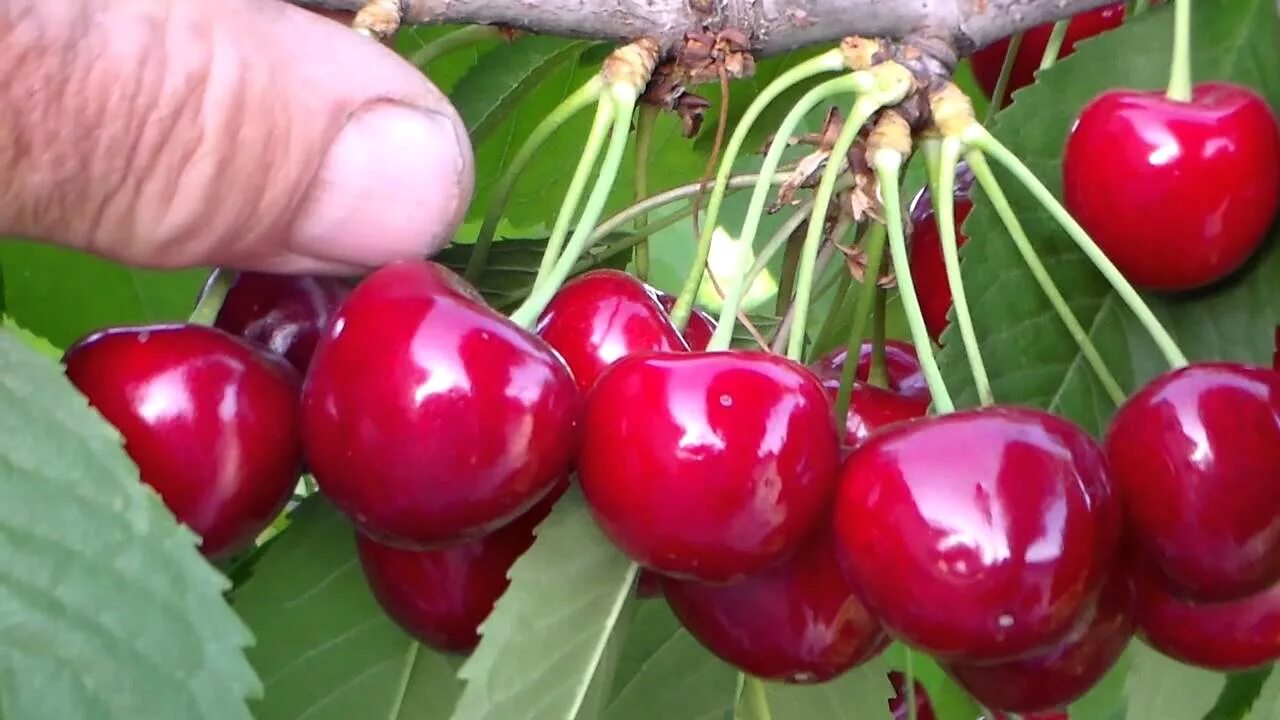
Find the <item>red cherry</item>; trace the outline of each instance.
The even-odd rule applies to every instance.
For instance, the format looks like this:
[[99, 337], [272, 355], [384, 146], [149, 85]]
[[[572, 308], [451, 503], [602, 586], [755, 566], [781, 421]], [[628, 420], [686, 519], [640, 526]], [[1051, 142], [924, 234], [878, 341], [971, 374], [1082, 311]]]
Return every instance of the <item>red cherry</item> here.
[[[948, 324], [947, 315], [952, 305], [952, 296], [947, 276], [936, 214], [929, 191], [927, 187], [918, 193], [910, 205], [909, 265], [928, 333], [936, 344]], [[957, 245], [962, 247], [968, 239], [959, 229], [972, 209], [971, 189], [974, 177], [966, 164], [960, 163], [957, 167], [954, 196], [953, 216], [957, 229]]]
[[[697, 308], [693, 308], [683, 333], [683, 337], [691, 351], [698, 352], [705, 352], [716, 327], [715, 321], [711, 316]], [[678, 298], [665, 292], [654, 290], [655, 295], [667, 313], [671, 312]]]
[[1031, 408], [993, 407], [896, 424], [872, 436], [845, 460], [836, 503], [836, 531], [850, 578], [892, 634], [946, 662], [996, 662], [1045, 651], [1064, 638], [1097, 595], [1119, 543], [1120, 513], [1099, 447], [1087, 433], [1062, 418]]
[[[907, 720], [910, 716], [910, 709], [907, 702], [905, 675], [899, 671], [889, 671], [888, 676], [894, 690], [895, 694], [889, 701], [890, 710], [894, 720]], [[925, 687], [918, 680], [913, 683], [916, 709], [916, 720], [937, 720]]]
[[440, 549], [424, 551], [408, 550], [380, 543], [358, 532], [356, 538], [358, 555], [363, 573], [376, 600], [390, 618], [408, 634], [427, 645], [444, 652], [464, 653], [473, 649], [479, 642], [478, 628], [509, 585], [508, 573], [515, 562], [534, 542], [534, 529], [550, 512], [555, 502], [569, 486], [563, 483], [528, 512], [489, 534]]
[[1077, 624], [1070, 634], [1050, 651], [1014, 661], [982, 665], [950, 665], [946, 668], [954, 679], [985, 707], [1015, 713], [1026, 713], [1052, 710], [1066, 705], [1083, 696], [1112, 668], [1130, 642], [1134, 631], [1134, 587], [1127, 568], [1122, 565], [1111, 573], [1096, 603]]
[[[1061, 711], [1040, 712], [1021, 714], [1016, 717], [1011, 716], [999, 711], [993, 711], [990, 716], [990, 720], [1069, 720], [1068, 713]], [[987, 716], [979, 716], [978, 720], [988, 720]]]
[[[930, 396], [921, 366], [912, 343], [888, 338], [885, 342], [885, 360], [890, 390], [911, 398], [929, 400]], [[814, 362], [812, 370], [824, 382], [839, 382], [847, 356], [847, 350], [842, 347], [831, 351]], [[858, 365], [855, 371], [855, 380], [868, 381], [874, 345], [870, 340], [863, 342], [859, 348]]]
[[646, 353], [621, 359], [602, 375], [587, 398], [582, 452], [578, 462], [579, 478], [586, 498], [605, 534], [641, 565], [674, 577], [717, 583], [736, 581], [773, 565], [795, 550], [821, 520], [832, 495], [840, 452], [830, 404], [822, 385], [805, 367], [782, 357], [747, 350], [704, 353]]
[[1214, 603], [1199, 603], [1182, 598], [1168, 587], [1149, 566], [1140, 565], [1135, 575], [1137, 594], [1136, 616], [1139, 636], [1154, 649], [1180, 662], [1223, 672], [1248, 669], [1280, 660], [1280, 583], [1241, 599]]
[[563, 285], [540, 317], [535, 331], [562, 356], [583, 392], [589, 390], [601, 373], [617, 359], [641, 351], [682, 351], [687, 349], [684, 340], [671, 324], [665, 312], [642, 283], [633, 276], [617, 270], [605, 269], [588, 272]]
[[142, 481], [155, 489], [174, 516], [202, 538], [201, 551], [208, 557], [222, 557], [243, 550], [271, 523], [287, 502], [302, 470], [298, 402], [300, 379], [290, 364], [218, 329], [196, 325], [157, 325], [113, 328], [88, 335], [70, 347], [63, 358], [68, 378], [124, 437], [124, 448], [137, 466]]
[[1280, 375], [1273, 370], [1230, 363], [1202, 363], [1161, 374], [1128, 399], [1113, 418], [1104, 443], [1113, 479], [1126, 501], [1129, 533], [1172, 584], [1188, 597], [1206, 601], [1228, 600], [1250, 595], [1280, 581]]
[[865, 609], [841, 574], [829, 531], [817, 533], [782, 564], [730, 585], [710, 585], [694, 581], [663, 578], [662, 585], [667, 602], [684, 627], [711, 652], [738, 669], [762, 679], [799, 684], [823, 683], [874, 657], [890, 643], [878, 621]]
[[[1040, 65], [1055, 23], [1048, 23], [1025, 30], [1001, 107], [1008, 104], [1013, 91], [1031, 84]], [[1113, 3], [1076, 15], [1070, 21], [1059, 54], [1060, 59], [1073, 53], [1077, 42], [1120, 26], [1124, 18], [1124, 3]], [[974, 52], [970, 58], [973, 71], [978, 84], [988, 98], [993, 96], [1010, 41], [1008, 37]]]
[[[343, 279], [318, 276], [295, 276], [248, 272], [235, 274], [213, 326], [284, 356], [301, 373], [305, 374], [318, 339], [324, 332], [337, 308], [350, 291], [350, 285]], [[202, 293], [202, 298], [216, 279], [212, 274]]]
[[1270, 108], [1258, 94], [1243, 86], [1221, 83], [1204, 83], [1195, 87], [1192, 102], [1177, 102], [1156, 91], [1113, 90], [1099, 95], [1083, 109], [1067, 140], [1063, 160], [1064, 200], [1067, 207], [1124, 275], [1136, 285], [1166, 291], [1194, 289], [1216, 282], [1239, 269], [1261, 243], [1280, 203], [1280, 129]]
[[[852, 386], [843, 442], [844, 451], [849, 452], [855, 449], [874, 433], [892, 424], [925, 416], [929, 407], [929, 400], [910, 397], [869, 384], [858, 382]], [[825, 381], [825, 385], [834, 405], [838, 394], [839, 382]]]
[[527, 511], [569, 472], [577, 445], [581, 398], [569, 369], [544, 341], [477, 301], [453, 272], [433, 262], [409, 261], [390, 264], [367, 276], [345, 301], [317, 347], [303, 390], [303, 429], [307, 460], [320, 489], [367, 534], [381, 542], [411, 549], [427, 549], [484, 535]]

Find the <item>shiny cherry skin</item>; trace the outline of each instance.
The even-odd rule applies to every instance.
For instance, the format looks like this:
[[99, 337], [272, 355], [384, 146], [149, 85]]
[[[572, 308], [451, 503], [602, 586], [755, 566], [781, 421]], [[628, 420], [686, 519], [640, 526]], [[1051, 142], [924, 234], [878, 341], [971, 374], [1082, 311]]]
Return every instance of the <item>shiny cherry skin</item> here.
[[1223, 672], [1249, 669], [1280, 660], [1280, 582], [1250, 596], [1231, 601], [1203, 603], [1188, 600], [1173, 591], [1152, 566], [1144, 565], [1134, 574], [1137, 591], [1136, 616], [1139, 636], [1154, 649], [1171, 658], [1187, 664]]
[[[694, 307], [684, 330], [683, 337], [691, 351], [698, 352], [705, 352], [716, 327], [716, 322], [710, 315]], [[671, 312], [678, 298], [665, 292], [654, 290], [655, 295], [667, 313]]]
[[622, 357], [641, 351], [680, 351], [688, 349], [685, 342], [671, 323], [665, 311], [641, 282], [632, 275], [612, 269], [601, 269], [582, 274], [563, 285], [541, 315], [535, 328], [538, 335], [560, 354], [572, 372], [581, 390], [587, 392], [606, 368]]
[[[233, 278], [213, 325], [284, 357], [304, 376], [317, 342], [326, 329], [337, 308], [350, 291], [351, 285], [346, 279], [323, 276], [296, 276], [251, 272], [237, 272]], [[229, 271], [219, 269], [212, 274], [201, 295], [202, 299], [218, 279], [218, 274]]]
[[[893, 720], [910, 720], [910, 709], [907, 704], [906, 681], [905, 675], [901, 671], [893, 670], [888, 673], [888, 677], [894, 690], [895, 695], [889, 699], [889, 705]], [[917, 679], [914, 683], [914, 694], [916, 709], [916, 720], [937, 720], [925, 687]]]
[[[1046, 23], [1025, 31], [1014, 64], [1002, 105], [1008, 105], [1012, 92], [1031, 84], [1034, 80], [1050, 38], [1054, 23]], [[1060, 59], [1073, 53], [1077, 42], [1120, 26], [1124, 18], [1124, 3], [1113, 3], [1076, 15], [1070, 20], [1059, 54]], [[978, 84], [988, 98], [993, 97], [1003, 63], [1009, 47], [1010, 38], [1005, 38], [979, 50], [970, 56], [971, 66]]]
[[[855, 382], [851, 390], [849, 408], [846, 418], [845, 434], [842, 441], [844, 452], [852, 452], [874, 433], [892, 424], [926, 416], [929, 406], [929, 400], [911, 397], [880, 387], [861, 382]], [[837, 399], [839, 388], [839, 381], [824, 381], [833, 405]]]
[[1161, 374], [1131, 396], [1117, 412], [1106, 434], [1105, 447], [1113, 479], [1126, 501], [1128, 535], [1141, 547], [1175, 588], [1192, 600], [1219, 601], [1249, 596], [1280, 581], [1280, 373], [1267, 368], [1217, 362], [1196, 364]]
[[386, 614], [410, 636], [439, 651], [451, 653], [467, 653], [479, 643], [478, 628], [509, 585], [508, 573], [515, 562], [533, 543], [535, 527], [550, 513], [555, 501], [568, 489], [568, 483], [562, 483], [529, 511], [490, 534], [439, 549], [423, 551], [408, 550], [383, 544], [356, 531], [357, 553], [363, 573], [373, 595]]
[[[928, 333], [936, 344], [948, 324], [947, 315], [952, 305], [952, 296], [947, 276], [936, 214], [929, 191], [927, 187], [919, 192], [910, 205], [909, 265]], [[968, 241], [960, 229], [973, 207], [971, 194], [974, 177], [966, 164], [959, 163], [954, 188], [953, 216], [956, 225], [957, 245], [961, 247]]]
[[720, 351], [707, 353], [646, 353], [623, 358], [606, 371], [588, 395], [578, 475], [586, 500], [606, 535], [640, 565], [669, 576], [713, 583], [733, 582], [777, 564], [798, 547], [823, 519], [833, 494], [839, 460], [839, 444], [830, 402], [819, 380], [803, 366], [779, 356], [749, 351]]
[[577, 447], [582, 397], [564, 361], [544, 341], [484, 305], [451, 270], [430, 261], [400, 261], [385, 266], [367, 276], [348, 297], [318, 345], [302, 391], [303, 433], [307, 460], [319, 487], [370, 538], [406, 549], [429, 549], [485, 535], [530, 509], [569, 473]]
[[899, 423], [872, 436], [845, 460], [835, 507], [836, 530], [846, 571], [870, 608], [897, 638], [946, 662], [981, 663], [1010, 660], [1048, 650], [1066, 636], [1097, 595], [1119, 545], [1121, 513], [1098, 444], [1080, 428], [1062, 418], [1036, 409], [1000, 406]]
[[63, 359], [67, 377], [123, 436], [125, 450], [138, 468], [141, 480], [154, 489], [172, 513], [201, 538], [200, 550], [210, 558], [223, 558], [246, 548], [270, 524], [288, 502], [301, 470], [302, 453], [298, 402], [301, 379], [289, 363], [218, 329], [197, 325], [156, 325], [112, 328], [88, 335], [68, 348]]
[[1135, 601], [1134, 585], [1127, 566], [1121, 564], [1111, 572], [1096, 602], [1066, 638], [1047, 652], [1014, 661], [981, 665], [950, 665], [945, 668], [956, 682], [987, 708], [1019, 714], [1055, 710], [1075, 701], [1093, 688], [1114, 665], [1128, 645], [1134, 633]]
[[[885, 360], [889, 389], [907, 397], [929, 401], [930, 395], [924, 375], [913, 345], [910, 341], [887, 339], [885, 343]], [[847, 350], [842, 347], [831, 351], [813, 363], [812, 370], [824, 382], [839, 382], [847, 356]], [[872, 341], [863, 341], [859, 349], [858, 363], [855, 373], [855, 380], [868, 381], [874, 345]]]
[[1191, 102], [1175, 102], [1156, 91], [1114, 90], [1099, 95], [1082, 110], [1066, 141], [1063, 164], [1064, 204], [1118, 268], [1134, 285], [1165, 292], [1201, 288], [1228, 276], [1242, 266], [1262, 242], [1280, 204], [1280, 128], [1268, 104], [1250, 88], [1226, 83], [1203, 83], [1195, 86]]
[[763, 679], [796, 684], [824, 683], [883, 652], [890, 642], [879, 622], [866, 610], [840, 572], [830, 531], [818, 532], [783, 563], [730, 585], [714, 585], [665, 577], [661, 582], [667, 602], [684, 627], [707, 649], [737, 669]]

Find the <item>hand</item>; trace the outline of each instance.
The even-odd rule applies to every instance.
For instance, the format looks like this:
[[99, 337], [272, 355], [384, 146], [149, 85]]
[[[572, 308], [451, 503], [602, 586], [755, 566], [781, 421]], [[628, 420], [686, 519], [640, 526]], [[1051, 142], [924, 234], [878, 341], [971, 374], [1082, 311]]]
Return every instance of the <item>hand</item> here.
[[336, 21], [275, 0], [0, 0], [0, 234], [55, 242], [139, 266], [167, 268], [212, 265], [277, 272], [344, 273], [435, 252], [448, 243], [463, 218], [473, 187], [473, 156], [465, 129], [446, 97], [419, 72], [388, 49]]

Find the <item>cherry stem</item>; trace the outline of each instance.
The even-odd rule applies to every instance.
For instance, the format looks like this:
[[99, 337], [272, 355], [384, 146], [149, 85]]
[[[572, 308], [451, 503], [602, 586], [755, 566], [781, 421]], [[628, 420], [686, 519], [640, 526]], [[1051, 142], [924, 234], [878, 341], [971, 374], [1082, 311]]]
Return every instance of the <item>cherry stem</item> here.
[[1173, 52], [1168, 89], [1166, 95], [1169, 99], [1182, 102], [1189, 102], [1192, 98], [1191, 65], [1191, 0], [1174, 0], [1175, 10]]
[[752, 704], [756, 711], [757, 720], [772, 720], [772, 715], [764, 683], [761, 679], [752, 676], [747, 678], [747, 683], [751, 686], [752, 694]]
[[1148, 9], [1150, 5], [1150, 0], [1134, 0], [1130, 11], [1124, 20], [1128, 21], [1140, 15]]
[[908, 720], [917, 720], [918, 713], [915, 686], [914, 653], [912, 649], [908, 647], [904, 647], [904, 664], [905, 698], [908, 711]]
[[483, 270], [498, 227], [503, 217], [507, 203], [517, 181], [547, 139], [563, 124], [587, 106], [600, 99], [604, 86], [602, 76], [596, 75], [568, 97], [535, 127], [500, 178], [492, 194], [470, 259], [464, 273], [464, 277], [474, 282]]
[[713, 234], [725, 194], [726, 182], [754, 124], [769, 104], [789, 88], [811, 77], [824, 73], [837, 71], [844, 67], [844, 57], [839, 49], [832, 49], [785, 71], [761, 91], [744, 113], [727, 145], [709, 197], [691, 271], [685, 280], [670, 314], [671, 322], [681, 332], [688, 322], [710, 252]]
[[875, 304], [872, 316], [872, 351], [868, 374], [868, 383], [887, 389], [891, 385], [888, 373], [886, 351], [886, 329], [887, 293], [884, 288], [878, 286], [877, 282], [875, 288]]
[[564, 251], [542, 282], [535, 281], [534, 289], [524, 303], [512, 313], [511, 320], [522, 327], [530, 328], [571, 273], [579, 257], [591, 242], [592, 232], [604, 209], [617, 177], [628, 142], [638, 92], [635, 88], [624, 84], [611, 86], [609, 94], [601, 97], [601, 104], [609, 104], [613, 123], [608, 145], [598, 176], [571, 237]]
[[871, 161], [876, 173], [883, 202], [893, 268], [915, 349], [938, 415], [954, 411], [954, 404], [939, 369], [911, 275], [903, 226], [901, 202], [898, 188], [901, 168], [904, 159], [901, 153], [887, 148], [876, 151]]
[[989, 124], [1000, 109], [1011, 78], [1012, 73], [1023, 38], [1023, 33], [1019, 32], [1011, 37], [992, 96], [991, 101], [986, 112], [984, 123]]
[[[796, 305], [791, 303], [782, 317], [781, 321], [776, 329], [771, 348], [775, 354], [782, 353], [786, 345], [795, 322]], [[836, 251], [833, 244], [827, 244], [821, 250], [815, 268], [815, 274], [820, 275], [824, 273], [833, 258]], [[821, 297], [824, 292], [817, 292], [814, 296]]]
[[502, 35], [501, 31], [497, 26], [481, 25], [472, 25], [446, 34], [424, 45], [408, 58], [409, 62], [419, 68], [425, 69], [426, 66], [445, 55], [465, 48], [477, 43], [492, 39], [500, 39]]
[[199, 300], [187, 320], [188, 324], [208, 326], [212, 326], [215, 322], [227, 295], [236, 277], [236, 272], [223, 268], [216, 268], [211, 274], [206, 283]]
[[971, 150], [965, 153], [966, 161], [1010, 235], [1028, 268], [1075, 341], [1086, 360], [1097, 376], [1107, 394], [1117, 406], [1122, 404], [1127, 397], [1083, 326], [1073, 312], [1041, 260], [981, 151]]
[[1053, 66], [1059, 58], [1061, 50], [1070, 22], [1069, 18], [1058, 21], [1054, 24], [1038, 69], [1043, 72]]
[[937, 207], [936, 216], [948, 285], [952, 295], [954, 315], [960, 330], [963, 345], [974, 381], [980, 404], [985, 407], [994, 403], [991, 385], [980, 350], [967, 300], [967, 295], [961, 272], [954, 211], [954, 183], [957, 166], [963, 143], [958, 137], [947, 137], [941, 141], [939, 164], [933, 168], [934, 201]]
[[1104, 277], [1148, 333], [1170, 366], [1175, 369], [1189, 365], [1186, 357], [1140, 295], [1080, 225], [1027, 166], [982, 126], [974, 123], [965, 130], [964, 141], [970, 146], [981, 150], [1001, 164], [1019, 180], [1051, 215]]
[[886, 232], [886, 226], [877, 223], [871, 226], [860, 241], [867, 260], [864, 278], [860, 286], [846, 343], [846, 352], [836, 402], [836, 415], [839, 427], [843, 427], [848, 413], [861, 345], [868, 319], [874, 307], [879, 275], [883, 266]]
[[[701, 183], [695, 182], [668, 190], [644, 199], [625, 208], [601, 223], [593, 233], [593, 242], [600, 240], [627, 223], [655, 209], [692, 197], [698, 193]], [[728, 180], [726, 193], [737, 192], [754, 186], [762, 176], [758, 173], [749, 173], [732, 177]], [[765, 179], [772, 185], [782, 184], [787, 178], [786, 172], [781, 172]], [[691, 205], [686, 209], [680, 211], [685, 219], [694, 212]], [[657, 224], [649, 227], [648, 233], [656, 232], [658, 228]], [[666, 218], [657, 222], [665, 223]]]
[[[648, 195], [648, 171], [652, 153], [652, 140], [659, 111], [658, 106], [646, 104], [640, 109], [637, 125], [635, 156], [635, 196], [637, 201], [643, 200]], [[650, 255], [647, 235], [635, 248], [634, 259], [637, 277], [644, 283], [648, 280], [650, 269]], [[648, 224], [647, 212], [636, 216], [636, 231], [643, 231]]]

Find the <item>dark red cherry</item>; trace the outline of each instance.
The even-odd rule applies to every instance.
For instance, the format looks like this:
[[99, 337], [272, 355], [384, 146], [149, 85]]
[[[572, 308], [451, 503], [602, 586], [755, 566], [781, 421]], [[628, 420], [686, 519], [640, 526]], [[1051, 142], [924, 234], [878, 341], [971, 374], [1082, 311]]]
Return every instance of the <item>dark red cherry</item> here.
[[1127, 567], [1121, 565], [1111, 573], [1097, 600], [1068, 636], [1047, 652], [1014, 661], [982, 665], [950, 665], [945, 668], [956, 681], [986, 708], [1021, 714], [1056, 709], [1075, 701], [1095, 686], [1114, 665], [1130, 642], [1134, 631], [1134, 587]]
[[[890, 710], [894, 720], [910, 720], [910, 710], [906, 689], [906, 681], [905, 676], [902, 672], [894, 670], [889, 672], [888, 676], [894, 690], [895, 694], [889, 701]], [[915, 720], [935, 720], [936, 717], [926, 690], [917, 679], [914, 683], [914, 694], [916, 710]]]
[[[947, 316], [952, 304], [952, 295], [947, 277], [936, 213], [929, 190], [925, 188], [918, 193], [910, 205], [909, 264], [926, 327], [935, 344], [948, 324]], [[957, 246], [963, 246], [968, 238], [959, 230], [972, 209], [971, 189], [974, 177], [966, 164], [960, 163], [957, 168], [954, 194], [953, 215], [956, 226]]]
[[[706, 350], [716, 326], [715, 320], [711, 316], [695, 307], [691, 313], [683, 333], [683, 337], [691, 351], [702, 352]], [[661, 291], [653, 290], [666, 312], [670, 313], [677, 301], [676, 297]]]
[[1176, 594], [1150, 566], [1140, 566], [1135, 575], [1137, 594], [1136, 614], [1139, 634], [1146, 643], [1166, 656], [1187, 664], [1224, 672], [1248, 669], [1280, 660], [1280, 582], [1250, 596], [1231, 601], [1203, 603], [1188, 600]]
[[666, 577], [661, 582], [667, 602], [684, 627], [711, 652], [742, 671], [766, 680], [800, 684], [823, 683], [874, 657], [888, 646], [888, 638], [877, 620], [864, 607], [840, 572], [830, 532], [818, 532], [784, 563], [729, 585], [712, 585]]
[[[907, 397], [928, 401], [931, 396], [912, 342], [888, 338], [885, 342], [885, 361], [889, 384], [889, 389]], [[823, 382], [839, 382], [847, 355], [846, 349], [842, 347], [831, 351], [814, 362], [812, 369]], [[874, 345], [872, 341], [863, 341], [859, 349], [858, 364], [855, 370], [855, 380], [868, 381]]]
[[589, 272], [572, 279], [560, 289], [539, 318], [536, 332], [563, 357], [583, 392], [589, 390], [603, 370], [622, 357], [642, 351], [684, 351], [687, 346], [661, 306], [642, 283], [633, 276], [613, 269], [603, 269]]
[[375, 598], [386, 614], [409, 635], [431, 647], [444, 652], [464, 653], [473, 649], [479, 642], [478, 627], [491, 612], [496, 602], [509, 585], [508, 573], [515, 562], [534, 542], [534, 529], [550, 512], [555, 502], [569, 486], [563, 483], [528, 512], [489, 534], [441, 549], [422, 551], [408, 550], [380, 543], [358, 532], [356, 538], [358, 555], [363, 573]]
[[[1031, 84], [1040, 65], [1055, 23], [1046, 23], [1025, 31], [1001, 106], [1008, 105], [1013, 91]], [[1076, 15], [1070, 21], [1058, 55], [1060, 59], [1073, 53], [1077, 42], [1120, 26], [1124, 18], [1124, 3], [1113, 3]], [[989, 99], [993, 95], [1011, 39], [1006, 38], [978, 50], [970, 57], [971, 65], [978, 84]]]
[[838, 441], [831, 405], [821, 384], [805, 367], [779, 356], [745, 350], [704, 353], [652, 353], [630, 356], [617, 362], [601, 376], [588, 396], [578, 473], [584, 494], [602, 529], [620, 548], [643, 566], [674, 577], [717, 583], [736, 581], [775, 564], [794, 551], [823, 518], [832, 496], [839, 457]]
[[343, 304], [317, 348], [303, 390], [303, 426], [307, 460], [320, 489], [369, 537], [408, 549], [427, 549], [484, 535], [527, 511], [569, 472], [577, 447], [582, 398], [566, 365], [544, 341], [479, 302], [452, 271], [431, 261], [402, 261], [385, 266], [364, 278]]
[[1067, 139], [1063, 161], [1064, 203], [1121, 272], [1134, 284], [1155, 290], [1172, 291], [1199, 288], [1218, 281], [1240, 268], [1259, 246], [1280, 205], [1280, 128], [1269, 106], [1254, 90], [1225, 82], [1196, 85], [1191, 102], [1177, 102], [1156, 91], [1114, 90], [1101, 94], [1084, 107]]
[[[925, 416], [929, 407], [929, 400], [906, 396], [892, 391], [862, 382], [855, 382], [851, 390], [849, 408], [846, 418], [846, 427], [843, 439], [844, 452], [851, 451], [860, 445], [875, 432], [894, 423]], [[824, 381], [834, 406], [838, 395], [839, 381]]]
[[288, 363], [218, 329], [197, 325], [156, 325], [113, 328], [88, 335], [70, 347], [63, 358], [68, 378], [123, 436], [125, 450], [137, 466], [143, 482], [154, 488], [174, 516], [201, 537], [201, 551], [209, 557], [223, 557], [247, 548], [281, 511], [297, 483], [302, 460], [298, 403], [300, 378]]
[[[300, 373], [305, 374], [318, 339], [324, 332], [337, 308], [350, 291], [351, 286], [348, 281], [336, 277], [279, 275], [253, 272], [239, 272], [234, 274], [213, 326], [263, 347], [286, 358]], [[229, 272], [221, 269], [211, 275], [201, 295], [202, 300], [221, 273]]]
[[[1063, 711], [1037, 712], [1020, 714], [1015, 717], [999, 711], [993, 711], [990, 716], [989, 720], [1069, 720], [1068, 713]], [[988, 720], [988, 715], [983, 715], [977, 720]]]
[[1119, 544], [1120, 511], [1106, 472], [1102, 451], [1086, 432], [1060, 417], [1030, 408], [994, 407], [899, 423], [873, 435], [845, 460], [835, 507], [836, 530], [848, 574], [870, 608], [898, 638], [947, 662], [997, 662], [1046, 651], [1066, 636], [1098, 593]]
[[1253, 594], [1280, 581], [1280, 372], [1230, 363], [1202, 363], [1161, 374], [1129, 398], [1113, 418], [1104, 443], [1113, 479], [1126, 501], [1127, 531], [1176, 589], [1192, 599], [1227, 600]]

